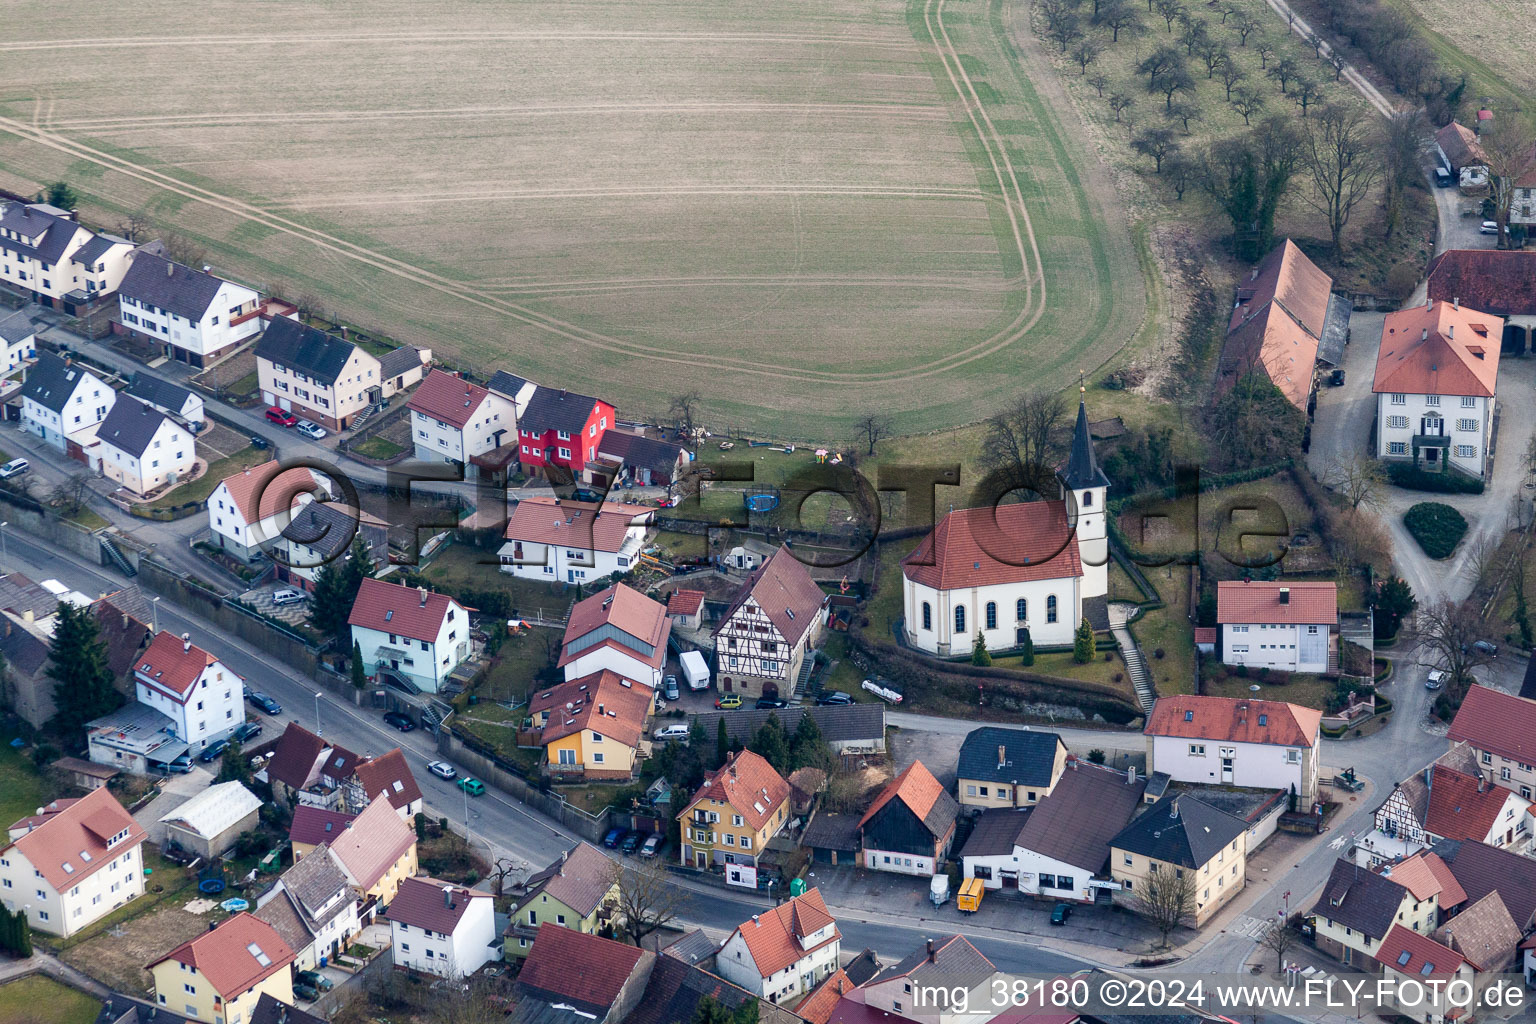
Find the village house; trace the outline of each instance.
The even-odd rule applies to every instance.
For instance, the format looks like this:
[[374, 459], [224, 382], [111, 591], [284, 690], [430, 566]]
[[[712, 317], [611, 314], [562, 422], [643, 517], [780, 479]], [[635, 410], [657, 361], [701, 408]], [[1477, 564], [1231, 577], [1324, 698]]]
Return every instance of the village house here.
[[590, 780], [631, 780], [638, 765], [638, 750], [653, 708], [653, 690], [606, 669], [569, 681], [532, 696], [528, 711], [539, 731], [538, 742], [543, 745], [545, 771], [559, 777], [573, 776]]
[[639, 433], [611, 428], [603, 434], [597, 449], [598, 460], [608, 464], [608, 485], [618, 490], [633, 487], [669, 487], [681, 476], [691, 459], [686, 449], [675, 443], [651, 438]]
[[1299, 809], [1308, 810], [1317, 799], [1321, 712], [1293, 704], [1255, 699], [1184, 695], [1158, 699], [1143, 729], [1148, 741], [1148, 771], [1166, 774], [1174, 781], [1279, 790], [1295, 795]]
[[295, 955], [273, 927], [253, 914], [242, 911], [179, 946], [149, 964], [156, 1003], [168, 1011], [213, 1024], [247, 1024], [263, 994], [289, 1004], [293, 999], [290, 967]]
[[1416, 909], [1423, 905], [1398, 881], [1341, 858], [1336, 862], [1318, 900], [1310, 912], [1316, 923], [1316, 946], [1346, 965], [1360, 964], [1368, 968], [1372, 965], [1380, 943], [1396, 924], [1407, 923], [1412, 930], [1426, 934], [1435, 923], [1431, 915], [1426, 928], [1422, 917], [1415, 917]]
[[357, 345], [287, 318], [273, 319], [256, 346], [258, 377], [263, 402], [334, 430], [346, 429], [370, 406], [418, 382], [431, 359], [431, 350], [403, 346], [377, 358]]
[[416, 835], [412, 827], [406, 824], [385, 799], [377, 798], [329, 842], [329, 850], [346, 876], [349, 886], [364, 903], [365, 910], [376, 904], [389, 905], [402, 881], [417, 874], [418, 866]]
[[593, 503], [541, 496], [520, 499], [510, 515], [504, 534], [505, 542], [498, 552], [501, 571], [520, 578], [545, 582], [582, 583], [627, 574], [635, 565], [656, 510], [646, 507], [615, 502]]
[[289, 832], [289, 836], [295, 863], [310, 855], [350, 825], [358, 815], [308, 804], [300, 804], [294, 807]]
[[296, 860], [279, 878], [276, 884], [260, 897], [255, 915], [274, 927], [295, 954], [294, 968], [299, 971], [315, 969], [322, 958], [334, 959], [359, 931], [358, 902], [339, 863], [323, 844], [314, 853]]
[[502, 396], [470, 382], [455, 374], [437, 368], [429, 373], [412, 395], [407, 405], [411, 412], [411, 427], [416, 460], [456, 464], [472, 478], [479, 470], [470, 463], [472, 458], [497, 448], [516, 437], [517, 423], [514, 404]]
[[132, 397], [165, 414], [180, 423], [200, 429], [207, 423], [203, 399], [187, 389], [140, 371], [134, 375], [127, 388], [122, 392], [122, 396]]
[[[841, 1002], [830, 1018], [834, 1022], [872, 1022], [892, 1019], [922, 1021], [931, 1024], [961, 1024], [975, 1020], [975, 1014], [960, 1011], [961, 1007], [991, 1007], [997, 968], [963, 936], [956, 934], [926, 940], [925, 945], [844, 996], [844, 1000], [854, 1004], [846, 1017], [842, 1012], [845, 1004]], [[939, 993], [948, 1001], [937, 1006], [923, 1004], [919, 998], [925, 993]]]
[[583, 842], [563, 852], [557, 860], [529, 877], [524, 886], [524, 893], [512, 907], [504, 942], [504, 956], [509, 959], [526, 957], [541, 926], [553, 925], [594, 935], [605, 926], [616, 924], [620, 896], [617, 867], [597, 848]]
[[208, 272], [184, 266], [145, 246], [133, 252], [118, 290], [120, 324], [128, 333], [151, 344], [164, 357], [199, 368], [211, 365], [260, 332], [262, 326], [260, 297], [255, 290], [220, 279]]
[[94, 439], [96, 428], [107, 416], [117, 398], [116, 392], [96, 376], [71, 360], [42, 352], [28, 372], [21, 390], [22, 406], [22, 428], [34, 434], [56, 449], [82, 461], [84, 447]]
[[1488, 159], [1475, 131], [1454, 120], [1434, 133], [1435, 147], [1434, 155], [1438, 166], [1456, 179], [1460, 187], [1466, 189], [1477, 188], [1487, 184]]
[[24, 310], [0, 316], [0, 376], [8, 376], [37, 357], [35, 337], [36, 328], [31, 317]]
[[[825, 1024], [826, 1020], [814, 1021], [805, 1014], [805, 1000], [792, 1012], [764, 1001], [758, 996], [725, 980], [682, 952], [677, 942], [657, 955], [638, 1004], [623, 1018], [623, 1024], [678, 1024], [699, 1019], [700, 1007], [708, 1000], [732, 1013], [754, 1013], [759, 1024]], [[712, 954], [715, 947], [705, 939]]]
[[165, 826], [168, 841], [191, 853], [209, 860], [219, 857], [239, 839], [240, 835], [256, 826], [263, 801], [238, 781], [230, 781], [209, 786], [158, 819]]
[[915, 761], [887, 784], [859, 820], [858, 831], [863, 866], [867, 869], [927, 877], [937, 873], [948, 854], [956, 829], [959, 806], [921, 761]]
[[1375, 959], [1387, 981], [1395, 983], [1394, 991], [1401, 991], [1405, 982], [1417, 983], [1426, 999], [1408, 999], [1395, 1007], [1403, 1017], [1428, 1024], [1457, 1019], [1464, 1014], [1442, 986], [1454, 980], [1464, 983], [1468, 992], [1475, 1000], [1504, 973], [1512, 969], [1521, 935], [1496, 892], [1466, 908], [1431, 937], [1419, 934], [1396, 924], [1382, 941]]
[[616, 417], [614, 406], [602, 400], [559, 389], [537, 386], [524, 407], [518, 411], [517, 425], [520, 463], [530, 475], [541, 477], [568, 477], [587, 483], [593, 483], [591, 464], [596, 462], [603, 434], [614, 424]]
[[318, 473], [306, 466], [282, 470], [280, 461], [272, 460], [223, 478], [206, 500], [212, 542], [225, 552], [245, 562], [251, 561], [271, 548], [292, 519], [295, 506], [316, 495], [329, 496]]
[[82, 798], [56, 800], [9, 826], [7, 843], [0, 850], [0, 900], [10, 912], [25, 912], [31, 930], [67, 938], [145, 892], [141, 847], [147, 835], [109, 790], [101, 787]]
[[187, 428], [176, 423], [162, 413], [137, 399], [120, 395], [96, 431], [96, 444], [87, 446], [87, 453], [93, 467], [128, 491], [141, 497], [177, 483], [189, 476], [196, 468], [195, 438]]
[[391, 948], [394, 966], [454, 980], [477, 972], [488, 961], [501, 958], [495, 923], [493, 894], [481, 892], [426, 877], [404, 878], [386, 912], [391, 932]]
[[1456, 298], [1449, 303], [1430, 299], [1424, 304], [1388, 313], [1383, 325], [1373, 385], [1377, 401], [1377, 457], [1388, 462], [1408, 463], [1429, 473], [1456, 470], [1480, 480], [1491, 466], [1490, 452], [1503, 320], [1464, 305]]
[[351, 559], [351, 547], [360, 539], [373, 565], [379, 567], [388, 566], [388, 524], [370, 513], [336, 501], [309, 501], [303, 503], [283, 528], [273, 547], [278, 580], [312, 592], [323, 566]]
[[1373, 830], [1358, 840], [1355, 850], [1359, 862], [1376, 865], [1432, 846], [1442, 839], [1469, 840], [1518, 852], [1528, 851], [1531, 843], [1531, 802], [1492, 782], [1478, 772], [1475, 752], [1465, 743], [1457, 744], [1431, 766], [1399, 783], [1376, 810]]
[[1335, 582], [1259, 581], [1220, 581], [1217, 586], [1217, 620], [1220, 631], [1220, 653], [1223, 664], [1252, 666], [1290, 672], [1325, 673], [1337, 665], [1336, 637], [1338, 628], [1337, 587]]
[[244, 680], [216, 658], [191, 642], [189, 633], [179, 636], [162, 630], [139, 656], [133, 672], [136, 700], [169, 717], [178, 739], [189, 744], [192, 751], [201, 751], [214, 741], [225, 738], [244, 722]]
[[716, 962], [716, 971], [727, 980], [775, 1004], [806, 994], [839, 968], [841, 935], [818, 889], [813, 888], [738, 925], [721, 946]]
[[1246, 885], [1247, 822], [1190, 795], [1167, 796], [1134, 820], [1109, 841], [1111, 870], [1127, 902], [1134, 908], [1139, 893], [1145, 891], [1153, 874], [1192, 875], [1189, 917], [1194, 928], [1201, 928]]
[[696, 630], [701, 627], [705, 595], [704, 591], [684, 588], [675, 590], [668, 595], [667, 604], [667, 615], [672, 620], [674, 627], [681, 627], [685, 629]]
[[374, 758], [361, 757], [342, 747], [326, 742], [294, 721], [288, 723], [263, 770], [277, 800], [297, 810], [306, 807], [357, 815], [379, 796], [385, 798], [402, 819], [409, 822], [422, 808], [422, 794], [399, 747]]
[[796, 692], [810, 651], [819, 639], [824, 624], [827, 596], [787, 546], [782, 547], [748, 577], [714, 628], [718, 685], [722, 692], [739, 694], [743, 697], [789, 698]]
[[469, 654], [469, 610], [447, 595], [370, 578], [363, 581], [348, 619], [352, 640], [362, 650], [365, 675], [375, 680], [387, 672], [407, 681], [423, 691], [435, 694]]
[[787, 818], [789, 785], [763, 757], [749, 750], [734, 751], [721, 768], [706, 774], [704, 782], [676, 817], [682, 824], [680, 863], [701, 869], [732, 864], [756, 866], [769, 841], [783, 829]]
[[0, 202], [0, 282], [44, 306], [61, 309], [72, 316], [100, 297], [117, 290], [126, 273], [133, 243], [117, 236], [90, 231], [79, 224], [76, 213], [43, 203]]
[[1492, 688], [1474, 684], [1468, 690], [1448, 733], [1451, 742], [1466, 742], [1476, 756], [1477, 771], [1499, 786], [1517, 793], [1523, 800], [1531, 801], [1536, 783], [1536, 701], [1510, 695]]
[[640, 1006], [658, 954], [584, 932], [548, 924], [539, 926], [537, 936], [517, 978], [515, 993], [516, 1005], [507, 1020], [509, 1024], [541, 1024], [574, 1018], [593, 1024], [619, 1024]]
[[1030, 807], [1048, 796], [1065, 770], [1067, 755], [1066, 745], [1056, 733], [985, 726], [971, 731], [961, 745], [957, 763], [957, 793], [960, 805], [969, 808]]
[[568, 616], [558, 664], [568, 682], [607, 670], [620, 677], [653, 689], [662, 683], [671, 624], [664, 605], [621, 583], [617, 583], [577, 603]]

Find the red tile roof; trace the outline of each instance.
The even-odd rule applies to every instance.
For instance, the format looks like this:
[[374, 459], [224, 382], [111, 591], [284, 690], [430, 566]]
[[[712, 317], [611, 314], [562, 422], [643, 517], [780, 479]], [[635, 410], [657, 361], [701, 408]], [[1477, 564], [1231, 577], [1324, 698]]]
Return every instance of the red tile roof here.
[[1317, 739], [1321, 717], [1321, 711], [1281, 702], [1244, 698], [1181, 695], [1158, 698], [1143, 730], [1146, 735], [1279, 745], [1290, 747], [1311, 747]]
[[38, 814], [28, 816], [18, 820], [9, 826], [9, 830], [25, 829], [29, 830], [36, 827], [77, 803], [82, 798], [59, 798], [39, 809]]
[[1457, 396], [1491, 397], [1495, 394], [1504, 320], [1464, 305], [1436, 301], [1387, 314], [1383, 325], [1373, 384], [1373, 393], [1431, 394]]
[[653, 515], [655, 510], [614, 502], [588, 503], [544, 497], [529, 497], [519, 501], [509, 517], [504, 536], [506, 540], [535, 544], [553, 544], [584, 551], [618, 552], [622, 547], [635, 520]]
[[[273, 460], [225, 478], [221, 483], [227, 488], [237, 510], [248, 525], [292, 507], [297, 496], [323, 490], [318, 476], [309, 469], [300, 467], [279, 471], [282, 465], [278, 460]], [[257, 502], [258, 495], [260, 508], [258, 516]]]
[[414, 828], [406, 825], [389, 802], [375, 798], [350, 824], [342, 833], [331, 840], [330, 849], [353, 882], [362, 890], [370, 888], [416, 843]]
[[1218, 638], [1219, 630], [1215, 627], [1200, 627], [1196, 626], [1194, 630], [1194, 641], [1198, 644], [1205, 643], [1210, 644], [1214, 644]]
[[1467, 961], [1460, 954], [1427, 937], [1395, 923], [1379, 946], [1375, 959], [1385, 967], [1408, 976], [1442, 978], [1452, 974]]
[[315, 846], [329, 842], [349, 826], [357, 816], [301, 804], [294, 809], [289, 837], [291, 842]]
[[218, 662], [213, 656], [199, 647], [168, 631], [161, 631], [138, 657], [135, 671], [147, 681], [176, 695], [184, 703], [203, 671]]
[[301, 790], [307, 787], [318, 774], [318, 764], [327, 747], [323, 740], [296, 722], [290, 722], [280, 737], [267, 766], [268, 778], [284, 783], [294, 790]]
[[1272, 304], [1250, 320], [1233, 330], [1224, 341], [1218, 368], [1218, 393], [1225, 393], [1250, 373], [1260, 371], [1276, 386], [1291, 404], [1305, 412], [1311, 392], [1319, 342], [1283, 310]]
[[[1266, 624], [1336, 624], [1338, 619], [1337, 602], [1337, 586], [1335, 582], [1265, 581], [1226, 581], [1218, 583], [1217, 600], [1217, 620], [1219, 624], [1237, 623]], [[1281, 603], [1281, 590], [1287, 591], [1288, 601]]]
[[795, 1008], [795, 1014], [810, 1024], [827, 1024], [835, 1007], [845, 994], [855, 987], [845, 972], [840, 967], [820, 985]]
[[1504, 693], [1482, 685], [1471, 685], [1447, 734], [1451, 741], [1467, 741], [1472, 747], [1527, 764], [1536, 764], [1536, 702]]
[[705, 591], [686, 589], [679, 589], [670, 594], [667, 604], [667, 614], [672, 615], [692, 615], [698, 612], [702, 606], [705, 596]]
[[[407, 404], [408, 408], [461, 430], [470, 420], [489, 393], [486, 389], [440, 369], [433, 369], [417, 388]], [[515, 424], [509, 421], [507, 427], [510, 432]]]
[[795, 646], [815, 622], [828, 597], [811, 577], [806, 567], [785, 546], [781, 546], [747, 580], [722, 617], [717, 633], [723, 628], [736, 612], [750, 600], [757, 604], [790, 646]]
[[1454, 170], [1459, 171], [1462, 167], [1486, 164], [1487, 158], [1474, 131], [1456, 121], [1452, 121], [1437, 131], [1435, 135], [1436, 142], [1450, 161]]
[[[671, 621], [666, 614], [666, 606], [619, 582], [576, 604], [571, 610], [564, 635], [562, 653], [557, 665], [563, 666], [605, 644], [620, 649], [658, 669], [665, 660]], [[605, 626], [611, 626], [652, 649], [648, 653], [611, 636], [598, 643], [582, 643], [582, 639]]]
[[721, 768], [706, 775], [705, 781], [678, 816], [680, 820], [688, 816], [693, 805], [704, 799], [710, 799], [726, 803], [745, 818], [754, 830], [760, 830], [789, 796], [789, 784], [764, 758], [749, 749], [731, 753]]
[[944, 792], [944, 788], [920, 761], [915, 761], [889, 782], [859, 820], [860, 829], [883, 808], [892, 798], [899, 798], [920, 821], [925, 819], [934, 804]]
[[1467, 896], [1448, 865], [1435, 853], [1421, 852], [1398, 863], [1383, 871], [1390, 879], [1406, 888], [1417, 901], [1439, 895], [1439, 904], [1443, 911], [1448, 911], [1466, 901]]
[[599, 733], [629, 747], [636, 746], [643, 733], [646, 720], [652, 708], [653, 692], [649, 687], [633, 685], [612, 671], [604, 670], [562, 684], [539, 694], [530, 705], [530, 713], [535, 715], [546, 709], [551, 712], [541, 734], [541, 743], [547, 744], [585, 730]]
[[225, 1000], [241, 995], [266, 978], [288, 968], [295, 958], [294, 952], [271, 925], [247, 912], [242, 912], [218, 925], [214, 930], [204, 932], [147, 965], [151, 968], [170, 959], [195, 967]]
[[[841, 937], [818, 889], [812, 887], [800, 896], [774, 907], [737, 927], [736, 933], [740, 934], [761, 977], [768, 978]], [[825, 939], [808, 948], [802, 946], [801, 940], [829, 925], [835, 926]]]
[[465, 623], [461, 635], [468, 636], [468, 627], [466, 611], [447, 595], [374, 579], [364, 579], [348, 619], [349, 624], [419, 640], [436, 641], [445, 617], [457, 605], [457, 618]]
[[1279, 304], [1296, 322], [1313, 336], [1314, 340], [1322, 336], [1333, 280], [1315, 265], [1289, 238], [1274, 249], [1254, 268], [1250, 280], [1239, 285], [1237, 292], [1239, 300], [1234, 309], [1228, 328], [1229, 332], [1251, 319], [1272, 301]]
[[625, 983], [643, 959], [654, 954], [604, 938], [551, 924], [541, 924], [518, 978], [518, 987], [551, 1002], [569, 1001], [582, 1011], [604, 1016], [618, 998]]
[[[1068, 521], [1064, 502], [1051, 500], [984, 508], [961, 509], [948, 513], [933, 530], [902, 562], [905, 578], [940, 591], [996, 584], [1079, 577], [1083, 571], [1075, 533]], [[995, 554], [1008, 558], [1007, 562], [996, 559]]]
[[1427, 270], [1428, 297], [1437, 302], [1459, 301], [1468, 306], [1499, 316], [1536, 314], [1536, 250], [1447, 250], [1432, 259]]
[[1432, 834], [1450, 839], [1467, 839], [1486, 842], [1512, 792], [1474, 777], [1436, 764], [1431, 770], [1431, 781], [1425, 826]]
[[[107, 788], [103, 787], [65, 806], [45, 808], [44, 820], [3, 849], [18, 850], [56, 891], [68, 890], [106, 865], [116, 856], [140, 844], [146, 837], [146, 833]], [[109, 848], [106, 841], [121, 833], [127, 834]]]
[[397, 811], [406, 809], [413, 803], [422, 799], [422, 794], [401, 749], [397, 747], [383, 755], [362, 762], [356, 765], [355, 774], [369, 801], [383, 794]]
[[[402, 880], [385, 916], [391, 921], [449, 935], [453, 934], [474, 899], [493, 900], [492, 893], [475, 891], [425, 876], [416, 876]], [[450, 892], [445, 900], [445, 888]]]

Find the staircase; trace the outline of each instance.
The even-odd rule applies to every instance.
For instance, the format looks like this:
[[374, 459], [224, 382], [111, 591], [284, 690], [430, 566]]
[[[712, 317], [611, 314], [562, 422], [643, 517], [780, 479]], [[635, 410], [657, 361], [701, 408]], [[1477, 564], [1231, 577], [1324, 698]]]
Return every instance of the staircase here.
[[1156, 700], [1156, 693], [1144, 657], [1127, 627], [1127, 623], [1136, 606], [1120, 602], [1113, 602], [1108, 605], [1108, 613], [1111, 631], [1117, 643], [1143, 712], [1149, 712]]
[[117, 547], [112, 540], [106, 537], [100, 537], [101, 550], [104, 556], [104, 564], [110, 563], [120, 570], [123, 574], [131, 578], [136, 576], [138, 572]]

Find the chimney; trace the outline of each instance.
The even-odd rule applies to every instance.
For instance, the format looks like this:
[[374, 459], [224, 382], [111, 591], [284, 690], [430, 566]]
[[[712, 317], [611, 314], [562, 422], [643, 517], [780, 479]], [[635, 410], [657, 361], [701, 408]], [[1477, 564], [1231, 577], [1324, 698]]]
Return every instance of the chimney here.
[[345, 325], [341, 326], [341, 331], [342, 339], [344, 342], [348, 340], [348, 329]]
[[427, 591], [425, 587], [419, 587], [418, 589], [420, 597], [420, 607], [425, 607], [427, 602]]
[[754, 926], [760, 926], [760, 922], [759, 915], [755, 914], [751, 916]]
[[443, 886], [444, 905], [446, 909], [452, 909], [454, 905], [453, 900], [453, 891], [451, 886]]
[[1427, 790], [1432, 790], [1432, 771], [1433, 765], [1425, 767], [1423, 775], [1424, 783]]
[[1281, 587], [1279, 590], [1279, 603], [1282, 605], [1288, 605], [1290, 602], [1290, 591], [1288, 587]]
[[1427, 340], [1427, 336], [1428, 332], [1426, 327], [1421, 330], [1421, 341]]
[[926, 952], [929, 962], [936, 962], [935, 946], [933, 938], [929, 938], [926, 942]]
[[1453, 297], [1453, 309], [1454, 309], [1459, 311], [1459, 296]]
[[218, 923], [215, 919], [215, 921], [210, 921], [208, 927], [208, 932], [213, 932], [217, 927]]
[[174, 277], [174, 264], [167, 259], [166, 265], [167, 273], [167, 277], [170, 278]]
[[182, 636], [184, 653], [190, 652], [191, 644], [189, 633], [183, 633]]
[[1448, 337], [1450, 340], [1454, 340], [1454, 324], [1450, 324], [1452, 325], [1448, 325]]
[[1479, 774], [1477, 792], [1481, 794], [1485, 793], [1487, 784], [1485, 779]]
[[1179, 800], [1176, 796], [1170, 804], [1169, 820], [1175, 822], [1179, 820]]
[[1133, 785], [1137, 780], [1137, 771], [1134, 765], [1130, 765], [1127, 770], [1127, 783]]

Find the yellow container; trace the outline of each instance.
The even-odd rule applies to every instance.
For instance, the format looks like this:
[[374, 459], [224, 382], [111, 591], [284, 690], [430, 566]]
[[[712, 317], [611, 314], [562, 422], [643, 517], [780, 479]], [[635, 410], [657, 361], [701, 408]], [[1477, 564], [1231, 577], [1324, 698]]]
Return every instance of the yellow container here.
[[964, 912], [974, 912], [979, 909], [985, 890], [984, 881], [978, 878], [972, 878], [962, 881], [957, 896], [957, 908]]

